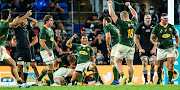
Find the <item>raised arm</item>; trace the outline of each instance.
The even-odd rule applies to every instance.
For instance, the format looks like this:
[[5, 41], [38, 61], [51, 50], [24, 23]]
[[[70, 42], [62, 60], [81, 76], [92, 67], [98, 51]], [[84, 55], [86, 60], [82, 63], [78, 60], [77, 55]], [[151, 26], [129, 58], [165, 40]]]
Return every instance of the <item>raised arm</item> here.
[[138, 19], [136, 11], [134, 10], [130, 4], [130, 2], [126, 2], [125, 5], [129, 8], [132, 15], [134, 16], [132, 17]]
[[32, 10], [29, 10], [25, 15], [20, 18], [19, 17], [15, 17], [17, 18], [13, 20], [14, 21], [9, 24], [9, 28], [11, 28], [20, 24], [28, 17], [32, 15], [32, 11], [31, 13]]
[[114, 22], [116, 23], [116, 22], [118, 18], [114, 11], [112, 7], [112, 1], [110, 0], [106, 3], [108, 3], [109, 9], [109, 14]]
[[37, 20], [31, 17], [27, 17], [27, 19], [33, 21], [31, 23], [34, 28], [35, 26], [38, 22]]
[[17, 43], [16, 40], [16, 36], [13, 36], [11, 43], [12, 43], [12, 47], [16, 47]]
[[75, 34], [67, 41], [66, 45], [68, 48], [72, 48], [72, 42], [75, 37], [77, 37], [77, 35]]

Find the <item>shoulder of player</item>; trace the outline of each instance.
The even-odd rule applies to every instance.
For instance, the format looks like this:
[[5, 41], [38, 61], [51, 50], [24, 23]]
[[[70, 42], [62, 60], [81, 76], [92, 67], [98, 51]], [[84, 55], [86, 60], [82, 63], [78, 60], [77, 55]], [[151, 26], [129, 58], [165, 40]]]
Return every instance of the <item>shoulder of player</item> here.
[[173, 25], [169, 23], [168, 22], [168, 26], [173, 27], [175, 25]]

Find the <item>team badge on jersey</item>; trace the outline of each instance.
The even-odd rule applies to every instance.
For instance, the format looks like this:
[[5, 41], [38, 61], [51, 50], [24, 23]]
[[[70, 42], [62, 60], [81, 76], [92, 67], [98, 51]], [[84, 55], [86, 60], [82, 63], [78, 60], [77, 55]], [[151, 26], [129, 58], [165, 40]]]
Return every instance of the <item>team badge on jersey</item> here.
[[162, 33], [162, 30], [159, 32]]
[[87, 48], [87, 51], [90, 51], [90, 48]]
[[170, 29], [169, 27], [169, 31], [172, 31], [171, 27]]

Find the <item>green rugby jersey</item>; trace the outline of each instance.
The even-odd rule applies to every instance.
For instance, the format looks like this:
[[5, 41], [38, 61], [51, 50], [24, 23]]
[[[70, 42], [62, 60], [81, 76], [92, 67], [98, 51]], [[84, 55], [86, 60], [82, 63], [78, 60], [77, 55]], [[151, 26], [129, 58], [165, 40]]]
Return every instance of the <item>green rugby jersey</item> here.
[[124, 21], [119, 18], [118, 17], [116, 24], [117, 25], [120, 32], [120, 43], [119, 41], [120, 44], [132, 47], [134, 47], [134, 32], [136, 29], [137, 23], [137, 19], [136, 18], [132, 18], [132, 20]]
[[84, 48], [82, 44], [72, 44], [72, 48], [74, 51], [75, 49], [78, 54], [78, 57], [77, 64], [84, 63], [88, 62], [86, 61], [91, 61], [91, 56], [94, 56], [94, 52], [92, 47], [90, 45], [86, 45]]
[[155, 34], [158, 38], [157, 42], [160, 42], [160, 46], [157, 48], [165, 49], [169, 48], [174, 47], [173, 42], [173, 38], [172, 40], [173, 36], [173, 35], [177, 34], [177, 32], [174, 26], [170, 24], [168, 24], [166, 28], [163, 27], [161, 23], [157, 24], [153, 29], [152, 34]]
[[6, 22], [2, 20], [0, 22], [0, 45], [4, 46], [5, 47], [7, 39], [8, 39], [9, 29], [9, 22]]
[[105, 33], [110, 32], [111, 36], [111, 46], [113, 46], [119, 42], [119, 32], [118, 34], [119, 30], [116, 26], [115, 26], [111, 24], [108, 24], [108, 25], [104, 27], [104, 31]]
[[[54, 33], [52, 28], [47, 28], [45, 25], [40, 31], [40, 37], [39, 35], [40, 39], [44, 39], [47, 41], [45, 43], [49, 50], [53, 50], [54, 40]], [[41, 46], [40, 49], [40, 51], [43, 51], [44, 50]]]

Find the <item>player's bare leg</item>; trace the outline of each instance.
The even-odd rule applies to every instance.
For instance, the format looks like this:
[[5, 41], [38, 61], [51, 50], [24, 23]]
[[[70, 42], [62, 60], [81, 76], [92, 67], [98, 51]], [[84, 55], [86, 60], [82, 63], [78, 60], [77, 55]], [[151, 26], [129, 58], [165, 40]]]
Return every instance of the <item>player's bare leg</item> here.
[[129, 80], [128, 81], [129, 85], [132, 85], [132, 80], [134, 71], [133, 64], [133, 60], [131, 59], [127, 59], [129, 60], [126, 60], [128, 68], [129, 76]]
[[148, 84], [154, 83], [153, 82], [153, 78], [155, 70], [155, 64], [156, 56], [152, 55], [153, 56], [149, 57], [150, 61], [150, 67], [151, 65], [150, 74], [150, 82], [152, 82]]
[[24, 82], [21, 81], [17, 72], [16, 65], [15, 61], [11, 58], [7, 59], [3, 59], [5, 60], [3, 61], [11, 67], [11, 72], [12, 74], [15, 78], [17, 80], [18, 84], [22, 84]]
[[78, 80], [78, 79], [82, 74], [81, 73], [83, 72], [79, 72], [75, 71], [73, 74], [72, 79], [71, 77], [71, 81], [72, 85], [74, 85], [76, 80]]
[[22, 81], [24, 79], [23, 74], [23, 65], [17, 65], [17, 71], [20, 78], [21, 76]]
[[168, 77], [169, 75], [168, 80], [169, 78], [168, 83], [169, 84], [174, 84], [170, 82], [172, 82], [173, 75], [174, 65], [175, 57], [169, 57], [167, 58], [168, 68], [169, 66], [168, 73]]
[[143, 67], [143, 72], [145, 80], [146, 81], [142, 84], [147, 84], [148, 83], [147, 76], [148, 72], [147, 69], [148, 61], [148, 57], [146, 56], [141, 56], [142, 66], [143, 66], [142, 69]]
[[97, 68], [94, 64], [92, 64], [89, 66], [89, 70], [92, 70], [94, 73], [95, 79], [95, 81], [98, 85], [99, 78], [99, 74]]
[[36, 62], [31, 62], [31, 64], [30, 64], [35, 73], [36, 77], [39, 77], [39, 71], [38, 71]]
[[119, 73], [122, 78], [123, 82], [123, 85], [127, 83], [126, 82], [127, 79], [124, 75], [122, 64], [122, 60], [116, 57], [114, 59], [114, 63], [116, 67], [116, 69], [117, 69]]
[[164, 61], [165, 60], [157, 60], [157, 69], [158, 79], [157, 84], [160, 84], [162, 81], [162, 68]]

